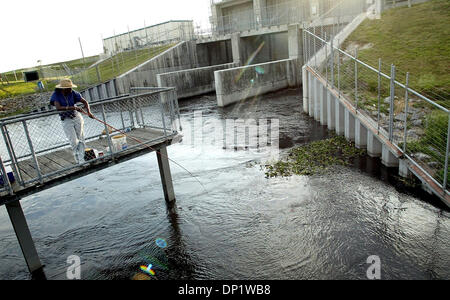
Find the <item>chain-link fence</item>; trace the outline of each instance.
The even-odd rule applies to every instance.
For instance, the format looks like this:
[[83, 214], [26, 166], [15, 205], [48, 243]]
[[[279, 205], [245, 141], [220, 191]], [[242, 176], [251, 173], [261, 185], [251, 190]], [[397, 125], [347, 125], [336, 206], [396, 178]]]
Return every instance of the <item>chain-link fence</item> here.
[[374, 121], [377, 126], [379, 134], [384, 136], [416, 166], [423, 172], [430, 176], [438, 186], [449, 188], [447, 184], [449, 141], [450, 124], [449, 119], [449, 110], [436, 102], [438, 99], [428, 97], [411, 88], [409, 84], [409, 73], [398, 73], [394, 65], [390, 65], [390, 71], [387, 75], [384, 71], [383, 64], [380, 58], [378, 66], [372, 66], [358, 59], [357, 49], [354, 53], [348, 53], [334, 45], [340, 45], [336, 38], [331, 38], [324, 32], [317, 33], [314, 29], [304, 29], [304, 36], [306, 64], [325, 80], [329, 87], [337, 90], [339, 97], [345, 99], [354, 107], [358, 114], [362, 114]]
[[[128, 96], [94, 102], [90, 104], [91, 111], [97, 119], [92, 119], [84, 115], [84, 135], [86, 148], [95, 152], [95, 158], [84, 162], [77, 163], [73, 152], [63, 128], [58, 112], [42, 113], [23, 117], [4, 119], [0, 123], [3, 138], [0, 143], [1, 177], [4, 178], [4, 168], [11, 168], [19, 188], [54, 179], [98, 161], [113, 158], [127, 151], [132, 151], [136, 148], [143, 149], [143, 145], [150, 145], [176, 135], [179, 122], [179, 113], [177, 97], [174, 88], [161, 88]], [[0, 185], [0, 192], [8, 189], [8, 181], [3, 180]], [[122, 132], [125, 133], [125, 144]]]

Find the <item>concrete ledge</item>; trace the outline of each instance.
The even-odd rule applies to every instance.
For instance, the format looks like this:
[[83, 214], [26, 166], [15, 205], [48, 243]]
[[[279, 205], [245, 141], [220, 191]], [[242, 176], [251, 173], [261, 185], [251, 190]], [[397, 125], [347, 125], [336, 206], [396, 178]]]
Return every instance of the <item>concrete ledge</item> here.
[[180, 99], [200, 95], [211, 92], [215, 90], [214, 72], [220, 70], [232, 68], [239, 65], [235, 63], [231, 63], [227, 64], [224, 64], [207, 67], [184, 70], [160, 74], [157, 75], [158, 87], [175, 87], [177, 92], [178, 99]]
[[258, 64], [218, 71], [214, 72], [215, 81], [218, 106], [223, 107], [241, 100], [288, 87], [293, 85], [297, 86], [301, 79], [300, 73], [297, 66], [297, 59], [287, 59], [266, 63]]
[[386, 166], [387, 167], [398, 167], [399, 165], [399, 160], [389, 149], [384, 143], [382, 146], [382, 164]]

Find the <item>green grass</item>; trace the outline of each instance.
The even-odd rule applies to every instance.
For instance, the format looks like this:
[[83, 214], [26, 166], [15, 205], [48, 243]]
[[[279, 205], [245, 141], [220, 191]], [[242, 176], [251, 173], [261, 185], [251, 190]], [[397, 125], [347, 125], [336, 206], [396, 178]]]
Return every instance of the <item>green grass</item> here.
[[[71, 70], [87, 68], [100, 59], [98, 54], [94, 56], [86, 57], [84, 60], [83, 58], [67, 61], [61, 62], [45, 65], [40, 66], [36, 66], [29, 69], [34, 69], [38, 70], [41, 68], [45, 69], [49, 68], [56, 71], [64, 70], [61, 64], [66, 64]], [[17, 80], [23, 82], [24, 80], [22, 71], [23, 72], [28, 69], [15, 69], [16, 75], [14, 75], [14, 71], [10, 71], [8, 72], [2, 73], [3, 82], [6, 84], [7, 82], [11, 83], [15, 83], [17, 76]]]
[[[8, 85], [4, 85], [0, 84], [0, 99], [17, 97], [18, 96], [23, 96], [33, 94], [38, 92], [37, 83], [35, 82], [18, 82], [16, 83], [11, 83]], [[57, 83], [56, 81], [43, 81], [45, 88], [50, 91], [54, 89]]]
[[174, 45], [166, 45], [164, 46], [155, 47], [148, 49], [142, 49], [120, 53], [104, 61], [98, 65], [99, 75], [100, 73], [100, 81], [98, 77], [96, 67], [89, 69], [85, 72], [80, 73], [73, 76], [72, 80], [82, 89], [100, 82], [104, 82], [112, 79], [131, 70], [132, 69], [173, 46]]
[[[418, 91], [438, 93], [441, 98], [449, 100], [450, 86], [450, 0], [433, 0], [422, 4], [415, 5], [410, 8], [405, 7], [390, 9], [384, 12], [380, 20], [366, 20], [351, 34], [344, 44], [344, 49], [352, 42], [361, 46], [367, 44], [372, 43], [374, 47], [358, 51], [358, 58], [377, 68], [379, 57], [383, 62], [383, 72], [390, 75], [390, 64], [394, 64], [398, 72], [397, 80], [405, 82], [404, 74], [410, 71], [410, 86]], [[373, 86], [377, 85], [376, 80], [370, 80]]]

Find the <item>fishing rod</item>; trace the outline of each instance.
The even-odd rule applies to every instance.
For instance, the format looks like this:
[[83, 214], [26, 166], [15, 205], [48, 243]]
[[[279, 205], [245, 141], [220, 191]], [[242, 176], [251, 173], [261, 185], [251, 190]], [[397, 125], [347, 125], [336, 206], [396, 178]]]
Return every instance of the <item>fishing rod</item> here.
[[[106, 122], [102, 120], [99, 119], [92, 114], [91, 113], [92, 117], [86, 112], [82, 109], [80, 107], [80, 112], [95, 120], [120, 133], [130, 138], [148, 148], [153, 151], [157, 152], [157, 154], [161, 156], [166, 158], [172, 162], [177, 165], [185, 171], [199, 183], [207, 194], [209, 194], [207, 190], [200, 180], [191, 172], [180, 164], [175, 161], [167, 156], [164, 155], [158, 150], [145, 143], [139, 139], [127, 134], [127, 133], [112, 126]], [[108, 132], [105, 133], [108, 134]]]

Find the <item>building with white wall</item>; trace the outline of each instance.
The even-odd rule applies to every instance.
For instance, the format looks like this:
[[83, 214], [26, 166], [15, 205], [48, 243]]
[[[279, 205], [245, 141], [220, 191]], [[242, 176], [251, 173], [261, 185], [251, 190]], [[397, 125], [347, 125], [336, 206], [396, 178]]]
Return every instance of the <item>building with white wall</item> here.
[[211, 0], [211, 22], [214, 32], [220, 34], [225, 34], [238, 31], [251, 30], [263, 27], [305, 22], [310, 21], [326, 12], [332, 7], [336, 0]]
[[126, 50], [142, 48], [143, 47], [174, 41], [184, 41], [191, 40], [194, 35], [193, 20], [173, 20], [139, 29], [117, 35], [103, 39], [104, 54], [111, 54]]

